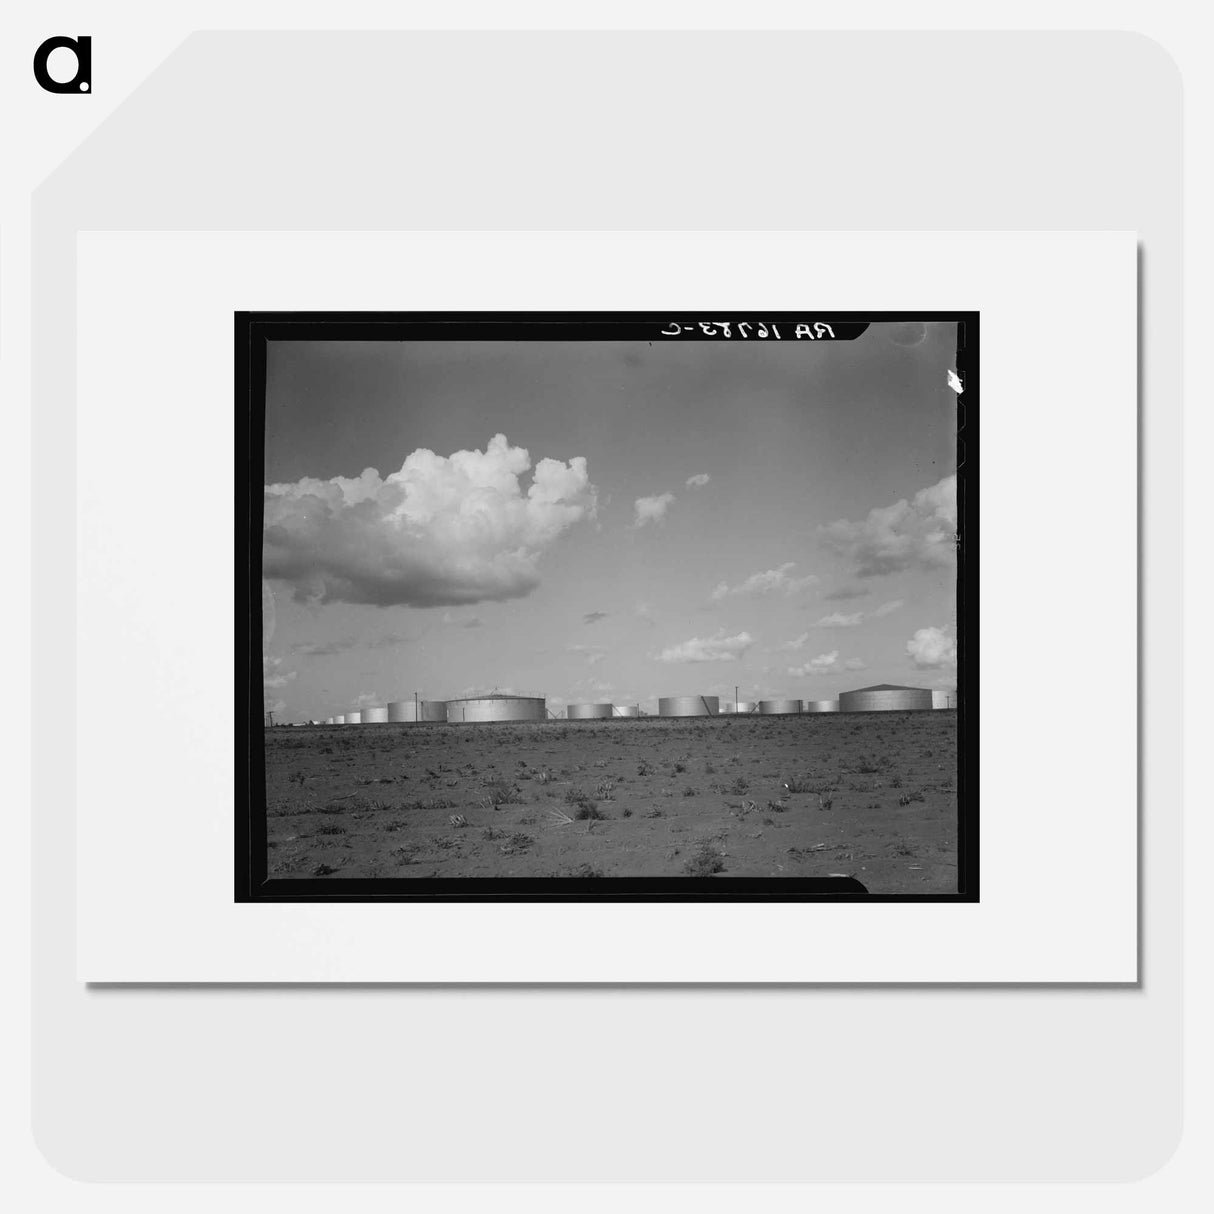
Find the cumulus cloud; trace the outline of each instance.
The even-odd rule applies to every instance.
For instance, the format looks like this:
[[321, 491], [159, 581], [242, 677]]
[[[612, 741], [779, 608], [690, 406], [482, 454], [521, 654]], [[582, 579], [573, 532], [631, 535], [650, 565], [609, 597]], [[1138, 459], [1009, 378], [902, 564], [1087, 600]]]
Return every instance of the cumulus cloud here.
[[693, 638], [662, 650], [657, 656], [657, 660], [666, 663], [734, 661], [742, 656], [754, 643], [754, 638], [746, 631], [728, 637], [722, 628], [710, 638]]
[[582, 456], [565, 462], [541, 458], [525, 491], [518, 478], [532, 468], [530, 454], [497, 433], [482, 451], [458, 451], [446, 458], [422, 448], [408, 455], [400, 470], [384, 478], [371, 467], [355, 478], [313, 479], [265, 486], [264, 576], [289, 583], [297, 600], [422, 607], [453, 606], [523, 597], [539, 584], [538, 562], [543, 553], [568, 529], [595, 514], [596, 494]]
[[777, 568], [753, 574], [732, 587], [722, 580], [710, 593], [710, 601], [717, 602], [731, 596], [756, 596], [777, 593], [793, 595], [819, 580], [813, 574], [802, 577], [793, 577], [794, 562], [787, 562]]
[[903, 499], [892, 505], [871, 510], [865, 520], [858, 522], [840, 520], [819, 528], [819, 534], [828, 546], [853, 564], [856, 576], [866, 578], [915, 569], [934, 569], [950, 565], [955, 558], [955, 540], [957, 521], [955, 476], [949, 476], [934, 485], [917, 493], [910, 501]]
[[945, 629], [934, 626], [918, 629], [906, 645], [906, 650], [916, 667], [923, 669], [938, 669], [955, 667], [957, 662], [956, 641]]
[[673, 493], [667, 492], [659, 495], [639, 498], [634, 501], [635, 514], [633, 526], [638, 529], [649, 523], [656, 523], [663, 520], [670, 506], [676, 499]]
[[701, 473], [689, 477], [685, 483], [687, 488], [700, 488], [706, 486], [711, 480], [710, 474], [706, 473]]
[[608, 617], [609, 613], [601, 611], [593, 611], [583, 615], [583, 623], [587, 625], [592, 625]]

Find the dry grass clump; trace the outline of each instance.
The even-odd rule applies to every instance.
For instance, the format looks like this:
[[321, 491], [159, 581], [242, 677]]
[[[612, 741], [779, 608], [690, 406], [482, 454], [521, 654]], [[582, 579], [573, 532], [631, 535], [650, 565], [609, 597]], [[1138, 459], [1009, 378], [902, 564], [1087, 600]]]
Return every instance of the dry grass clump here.
[[571, 870], [567, 875], [576, 878], [600, 878], [604, 877], [604, 873], [602, 869], [588, 863], [584, 863]]
[[684, 870], [689, 876], [699, 878], [709, 877], [723, 871], [725, 867], [722, 856], [709, 844], [705, 843], [700, 846], [692, 857], [687, 860], [684, 866]]
[[606, 815], [599, 810], [597, 801], [577, 786], [569, 788], [565, 796], [565, 802], [577, 808], [573, 818], [580, 821], [605, 819]]
[[495, 778], [484, 781], [484, 787], [486, 791], [486, 799], [491, 801], [493, 805], [525, 804], [525, 798], [517, 785], [502, 778]]

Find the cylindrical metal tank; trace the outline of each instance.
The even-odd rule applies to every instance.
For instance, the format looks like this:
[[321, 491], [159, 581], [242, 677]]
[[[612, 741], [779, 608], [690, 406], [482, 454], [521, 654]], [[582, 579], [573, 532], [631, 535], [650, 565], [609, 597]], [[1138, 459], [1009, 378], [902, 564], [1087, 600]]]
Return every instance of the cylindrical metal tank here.
[[803, 701], [803, 713], [821, 713], [838, 712], [840, 708], [838, 700], [811, 700], [809, 701]]
[[760, 715], [781, 715], [800, 714], [802, 709], [800, 699], [772, 699], [760, 701], [759, 709]]
[[345, 724], [349, 725], [362, 723], [362, 710], [353, 712], [347, 712], [344, 718]]
[[447, 718], [447, 705], [446, 701], [411, 700], [391, 702], [388, 705], [388, 721], [393, 722], [445, 722]]
[[719, 698], [715, 696], [683, 696], [681, 697], [664, 697], [659, 699], [658, 707], [659, 717], [690, 717], [719, 715]]
[[389, 719], [388, 710], [386, 706], [382, 707], [374, 707], [362, 709], [361, 718], [361, 723], [365, 724], [370, 723], [387, 723]]
[[334, 718], [330, 717], [325, 719], [325, 725], [334, 725]]
[[608, 703], [588, 703], [584, 704], [574, 704], [567, 706], [566, 717], [571, 720], [580, 719], [608, 719], [612, 717], [614, 705]]
[[636, 718], [640, 716], [639, 706], [631, 705], [618, 705], [613, 708], [613, 716], [617, 718]]
[[931, 690], [891, 685], [876, 685], [874, 686], [841, 693], [839, 699], [839, 709], [844, 712], [867, 711], [897, 711], [931, 709], [933, 705]]
[[742, 715], [757, 714], [759, 711], [759, 701], [738, 701], [736, 708], [737, 714]]
[[500, 695], [452, 700], [447, 702], [447, 720], [454, 723], [543, 721], [547, 719], [546, 700], [540, 697], [521, 697]]
[[346, 723], [346, 719], [344, 714], [338, 714], [333, 719], [333, 723], [336, 725], [342, 725]]
[[932, 690], [932, 707], [935, 709], [950, 709], [956, 707], [954, 693], [946, 690]]

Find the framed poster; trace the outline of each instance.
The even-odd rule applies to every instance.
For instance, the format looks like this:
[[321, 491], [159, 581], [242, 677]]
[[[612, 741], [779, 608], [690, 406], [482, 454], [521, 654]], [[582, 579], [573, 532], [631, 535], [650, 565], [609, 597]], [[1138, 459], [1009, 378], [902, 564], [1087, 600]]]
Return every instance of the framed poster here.
[[[107, 704], [79, 722], [78, 787], [125, 788], [130, 719], [141, 722], [138, 795], [79, 799], [79, 969], [89, 980], [719, 982], [1131, 981], [1137, 966], [1134, 715], [1078, 713], [1064, 731], [1030, 728], [1031, 669], [1065, 640], [1067, 679], [1110, 706], [1135, 665], [1135, 243], [1131, 233], [113, 233], [81, 234], [79, 308], [79, 705]], [[1052, 854], [1085, 856], [1084, 881], [1057, 880], [1026, 855], [1027, 840], [1048, 840]], [[199, 419], [165, 466], [160, 445], [167, 383], [182, 416]], [[1057, 454], [1089, 444], [1098, 400], [1101, 455], [1052, 476]], [[1083, 530], [1083, 562], [1058, 520], [1084, 520], [1098, 499], [1102, 526]], [[1036, 312], [1045, 282], [1066, 305], [1062, 319]], [[1091, 568], [1102, 570], [1102, 610], [1085, 607]], [[536, 712], [545, 720], [477, 721], [477, 714]], [[149, 298], [176, 301], [126, 321]]]

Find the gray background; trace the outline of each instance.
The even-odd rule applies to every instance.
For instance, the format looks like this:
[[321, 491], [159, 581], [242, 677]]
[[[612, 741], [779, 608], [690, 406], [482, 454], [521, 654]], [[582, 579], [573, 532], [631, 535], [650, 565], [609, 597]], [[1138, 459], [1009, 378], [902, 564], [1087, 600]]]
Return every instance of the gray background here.
[[[1158, 45], [1131, 35], [201, 35], [191, 38], [34, 194], [34, 447], [40, 471], [72, 466], [74, 232], [89, 228], [1134, 228], [1143, 242], [1144, 481], [1149, 491], [1143, 568], [1148, 740], [1144, 748], [1143, 981], [1139, 989], [427, 990], [84, 990], [73, 981], [71, 719], [46, 727], [72, 680], [71, 552], [74, 504], [69, 477], [35, 475], [34, 1131], [42, 1151], [66, 1174], [89, 1179], [1039, 1179], [1128, 1179], [1149, 1174], [1173, 1151], [1180, 1134], [1179, 799], [1170, 781], [1178, 766], [1178, 541], [1168, 527], [1179, 515], [1180, 79]], [[1064, 858], [1031, 880], [1080, 880], [1082, 867]]]

